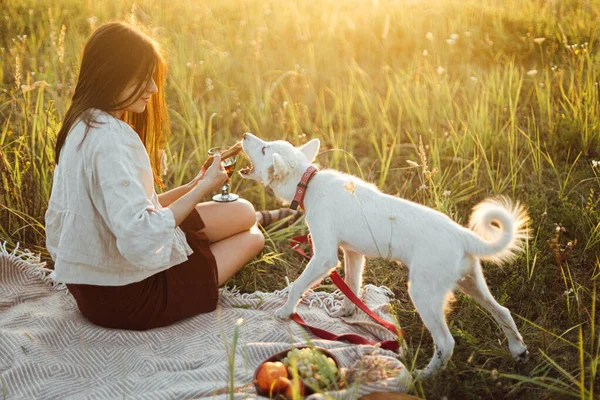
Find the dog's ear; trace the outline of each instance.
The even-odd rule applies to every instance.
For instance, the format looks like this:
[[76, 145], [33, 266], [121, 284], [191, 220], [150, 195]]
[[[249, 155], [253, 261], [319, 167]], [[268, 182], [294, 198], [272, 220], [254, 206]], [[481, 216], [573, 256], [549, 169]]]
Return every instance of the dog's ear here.
[[299, 148], [305, 156], [310, 164], [311, 163], [312, 163], [316, 157], [318, 153], [320, 147], [320, 143], [319, 139], [315, 138], [305, 144]]
[[272, 160], [272, 164], [267, 167], [263, 179], [265, 186], [269, 186], [272, 181], [280, 179], [284, 177], [288, 174], [288, 167], [283, 158], [277, 153], [273, 153]]

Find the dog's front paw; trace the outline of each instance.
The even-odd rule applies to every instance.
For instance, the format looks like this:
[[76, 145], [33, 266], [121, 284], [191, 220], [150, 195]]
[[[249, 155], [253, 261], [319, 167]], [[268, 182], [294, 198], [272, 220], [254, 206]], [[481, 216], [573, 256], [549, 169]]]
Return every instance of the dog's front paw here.
[[516, 356], [513, 356], [517, 363], [525, 363], [528, 361], [529, 357], [529, 352], [526, 347], [523, 351]]
[[293, 312], [288, 311], [286, 307], [284, 306], [275, 311], [275, 317], [281, 319], [289, 319]]

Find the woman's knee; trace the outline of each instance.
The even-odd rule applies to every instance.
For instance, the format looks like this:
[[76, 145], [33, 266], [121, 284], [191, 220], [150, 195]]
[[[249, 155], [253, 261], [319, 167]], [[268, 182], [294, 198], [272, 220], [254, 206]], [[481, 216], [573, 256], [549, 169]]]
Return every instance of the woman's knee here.
[[263, 249], [265, 245], [265, 239], [262, 231], [256, 227], [250, 229], [249, 245], [255, 254], [260, 253]]

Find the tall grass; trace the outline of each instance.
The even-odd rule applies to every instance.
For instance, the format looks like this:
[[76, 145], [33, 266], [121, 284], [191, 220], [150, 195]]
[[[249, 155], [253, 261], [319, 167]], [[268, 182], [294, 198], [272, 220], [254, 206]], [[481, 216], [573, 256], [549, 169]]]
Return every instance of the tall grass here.
[[[180, 185], [195, 176], [210, 146], [233, 143], [246, 130], [268, 139], [286, 139], [297, 145], [318, 136], [324, 145], [318, 160], [322, 165], [352, 173], [380, 186], [384, 191], [437, 208], [464, 224], [470, 207], [485, 196], [505, 194], [528, 205], [535, 233], [524, 255], [509, 267], [487, 269], [488, 282], [498, 300], [521, 318], [520, 327], [533, 355], [528, 365], [515, 369], [498, 329], [474, 302], [459, 296], [454, 314], [448, 318], [458, 346], [448, 371], [432, 383], [415, 388], [421, 396], [457, 398], [542, 398], [575, 397], [591, 399], [598, 395], [597, 371], [599, 359], [596, 303], [600, 245], [599, 114], [597, 27], [598, 1], [458, 0], [407, 1], [375, 0], [190, 1], [178, 0], [99, 2], [22, 0], [0, 9], [0, 238], [44, 253], [44, 213], [51, 190], [56, 135], [76, 81], [81, 49], [90, 33], [103, 22], [121, 18], [144, 26], [161, 44], [170, 63], [167, 93], [173, 133], [168, 147], [168, 186]], [[303, 228], [297, 223], [291, 230], [273, 231], [264, 254], [231, 281], [247, 291], [279, 289], [284, 275], [294, 279], [304, 266], [286, 249], [289, 237]], [[432, 344], [405, 295], [406, 274], [385, 260], [369, 260], [365, 281], [390, 286], [400, 299], [396, 307], [414, 353], [414, 366], [426, 361]], [[277, 201], [259, 186], [234, 178], [232, 188], [260, 208], [274, 206]]]

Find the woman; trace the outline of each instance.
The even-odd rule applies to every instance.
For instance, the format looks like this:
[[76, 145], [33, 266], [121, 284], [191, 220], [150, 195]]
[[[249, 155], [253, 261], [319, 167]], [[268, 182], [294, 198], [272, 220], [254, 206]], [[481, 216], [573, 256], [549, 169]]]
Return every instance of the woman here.
[[154, 190], [154, 184], [164, 187], [161, 178], [161, 155], [169, 135], [169, 123], [163, 89], [167, 66], [156, 43], [143, 33], [126, 24], [117, 22], [103, 25], [93, 33], [85, 47], [76, 89], [56, 142], [56, 165], [51, 196], [45, 217], [47, 247], [56, 265], [51, 278], [66, 283], [82, 314], [92, 322], [103, 327], [141, 330], [168, 325], [185, 318], [216, 309], [218, 288], [263, 249], [264, 238], [256, 223], [263, 219], [276, 220], [282, 213], [256, 213], [249, 202], [242, 200], [231, 203], [199, 203], [202, 199], [224, 183], [227, 177], [218, 155], [207, 171], [202, 171], [190, 182], [159, 195]]

